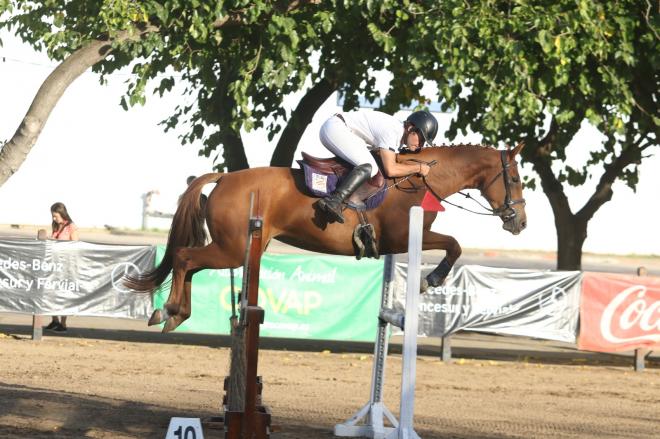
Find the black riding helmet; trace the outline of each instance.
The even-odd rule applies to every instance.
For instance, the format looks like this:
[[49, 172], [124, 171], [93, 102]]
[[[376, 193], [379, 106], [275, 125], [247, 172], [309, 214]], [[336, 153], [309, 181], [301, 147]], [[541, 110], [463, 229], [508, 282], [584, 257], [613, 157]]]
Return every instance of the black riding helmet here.
[[421, 109], [420, 111], [416, 111], [410, 114], [406, 120], [406, 122], [412, 124], [421, 134], [426, 144], [431, 145], [438, 132], [438, 123], [435, 117], [429, 112]]

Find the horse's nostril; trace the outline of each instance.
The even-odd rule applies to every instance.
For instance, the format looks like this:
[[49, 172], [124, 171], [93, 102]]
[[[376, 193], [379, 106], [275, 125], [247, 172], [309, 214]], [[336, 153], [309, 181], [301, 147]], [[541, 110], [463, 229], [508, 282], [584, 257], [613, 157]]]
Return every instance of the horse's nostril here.
[[526, 221], [522, 221], [524, 222], [521, 222], [521, 229], [525, 229], [526, 227]]

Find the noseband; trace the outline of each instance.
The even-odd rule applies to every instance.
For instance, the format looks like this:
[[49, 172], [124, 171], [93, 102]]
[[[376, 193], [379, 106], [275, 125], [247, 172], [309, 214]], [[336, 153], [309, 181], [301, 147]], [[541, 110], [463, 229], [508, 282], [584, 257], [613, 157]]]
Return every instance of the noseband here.
[[[497, 208], [493, 209], [485, 206], [468, 194], [459, 191], [457, 193], [476, 202], [481, 207], [489, 213], [477, 212], [459, 205], [453, 203], [438, 195], [433, 189], [427, 181], [425, 177], [421, 177], [426, 187], [437, 199], [459, 208], [476, 214], [492, 216], [499, 216], [505, 223], [516, 218], [517, 214], [513, 206], [517, 204], [525, 204], [524, 198], [512, 200], [511, 193], [511, 179], [509, 173], [510, 163], [507, 159], [507, 151], [502, 150], [501, 155], [502, 170], [481, 190], [482, 194], [488, 188], [502, 175], [505, 188], [505, 199], [503, 205]], [[515, 160], [511, 163], [518, 164]]]

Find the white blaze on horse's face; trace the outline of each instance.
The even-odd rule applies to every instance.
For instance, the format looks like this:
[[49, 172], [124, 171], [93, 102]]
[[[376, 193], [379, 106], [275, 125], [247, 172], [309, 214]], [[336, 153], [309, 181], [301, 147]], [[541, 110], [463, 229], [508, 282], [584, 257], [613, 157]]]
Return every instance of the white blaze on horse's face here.
[[525, 203], [522, 192], [522, 182], [517, 169], [517, 165], [514, 164], [509, 168], [510, 172], [509, 176], [510, 198], [509, 203], [516, 203], [514, 204], [510, 204], [510, 212], [516, 213], [512, 217], [507, 215], [505, 211], [501, 216], [503, 223], [503, 229], [508, 231], [513, 234], [516, 235], [526, 228], [527, 222], [525, 208]]

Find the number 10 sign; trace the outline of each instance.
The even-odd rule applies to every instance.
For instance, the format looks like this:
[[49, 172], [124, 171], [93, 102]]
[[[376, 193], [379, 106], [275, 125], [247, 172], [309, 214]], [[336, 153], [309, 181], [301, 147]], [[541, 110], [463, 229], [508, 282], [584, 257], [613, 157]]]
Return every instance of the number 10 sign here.
[[173, 417], [171, 419], [165, 439], [202, 439], [204, 438], [200, 420], [199, 418], [191, 418]]

